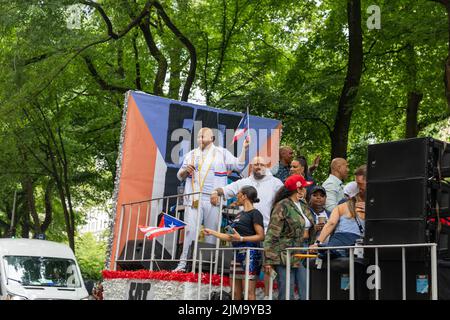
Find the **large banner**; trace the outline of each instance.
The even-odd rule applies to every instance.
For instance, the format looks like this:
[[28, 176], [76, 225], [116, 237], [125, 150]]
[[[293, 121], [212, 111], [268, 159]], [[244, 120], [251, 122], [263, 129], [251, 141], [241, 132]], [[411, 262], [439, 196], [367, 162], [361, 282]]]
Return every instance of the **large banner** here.
[[[123, 205], [135, 202], [144, 201], [170, 195], [176, 195], [180, 181], [175, 177], [184, 157], [192, 148], [197, 147], [197, 133], [203, 126], [213, 129], [216, 137], [215, 144], [226, 148], [237, 157], [242, 151], [243, 138], [236, 143], [232, 143], [234, 133], [244, 114], [154, 96], [140, 92], [130, 91], [126, 95], [119, 154], [117, 163], [118, 167], [114, 195], [116, 212], [114, 218], [114, 223], [110, 256], [110, 268], [114, 266], [114, 254], [122, 252], [126, 239], [134, 239], [138, 236], [135, 232], [135, 224], [154, 224], [156, 221], [146, 221], [146, 208], [139, 212], [139, 217], [128, 217], [129, 221], [119, 221]], [[249, 115], [251, 143], [249, 150], [248, 160], [257, 155], [266, 156], [271, 165], [278, 161], [278, 155], [280, 132], [281, 125], [280, 121]], [[124, 228], [124, 223], [128, 223], [132, 228]], [[242, 174], [247, 175], [248, 165]]]

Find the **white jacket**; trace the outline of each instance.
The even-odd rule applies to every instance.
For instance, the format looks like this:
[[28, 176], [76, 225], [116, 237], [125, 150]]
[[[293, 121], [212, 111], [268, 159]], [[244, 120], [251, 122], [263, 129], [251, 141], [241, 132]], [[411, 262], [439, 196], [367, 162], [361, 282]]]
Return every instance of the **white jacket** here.
[[253, 175], [243, 179], [238, 180], [230, 184], [223, 187], [222, 188], [224, 192], [224, 197], [227, 199], [235, 197], [241, 188], [245, 186], [253, 186], [257, 191], [260, 202], [254, 204], [254, 207], [260, 211], [263, 216], [264, 220], [264, 228], [266, 232], [269, 223], [274, 199], [277, 192], [284, 184], [277, 178], [273, 176], [269, 169], [266, 169], [266, 175], [260, 180], [255, 179]]
[[[244, 168], [246, 162], [240, 162], [238, 158], [233, 156], [229, 151], [221, 147], [218, 147], [212, 144], [207, 159], [205, 159], [205, 166], [207, 166], [211, 160], [207, 160], [214, 156], [214, 159], [210, 166], [210, 170], [212, 169], [214, 173], [213, 185], [207, 188], [213, 190], [215, 189], [227, 185], [227, 179], [228, 171], [235, 170], [233, 171], [241, 172]], [[192, 161], [195, 151], [198, 156], [200, 149], [194, 149], [187, 153], [177, 174], [178, 179], [181, 181], [183, 180], [180, 174], [188, 165], [193, 163], [196, 168], [198, 167], [197, 160]], [[200, 191], [198, 176], [198, 171], [194, 178], [194, 184], [195, 192], [192, 188], [192, 177], [191, 175], [186, 178], [185, 190], [184, 193], [187, 194]], [[185, 197], [184, 201], [185, 205], [191, 205], [192, 197]], [[204, 200], [209, 199], [209, 195], [201, 197]], [[203, 175], [204, 178], [205, 171]]]

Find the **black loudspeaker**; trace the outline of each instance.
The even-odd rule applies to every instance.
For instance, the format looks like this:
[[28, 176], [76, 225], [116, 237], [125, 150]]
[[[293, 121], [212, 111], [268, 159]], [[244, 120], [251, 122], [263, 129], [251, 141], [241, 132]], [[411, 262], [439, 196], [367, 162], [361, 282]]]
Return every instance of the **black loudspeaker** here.
[[429, 241], [426, 219], [401, 219], [369, 220], [367, 219], [365, 223], [365, 244], [372, 244], [382, 245], [395, 244], [404, 244], [425, 243]]
[[[117, 261], [117, 264], [121, 270], [133, 270], [150, 269], [150, 261], [139, 261], [142, 260], [150, 260], [153, 240], [145, 240], [145, 249], [143, 240], [129, 240], [127, 246], [124, 247]], [[153, 270], [173, 270], [177, 265], [177, 261], [156, 261], [159, 259], [172, 259], [169, 253], [165, 248], [163, 253], [163, 249], [161, 244], [155, 240], [154, 259]]]
[[[406, 300], [431, 300], [431, 270], [429, 261], [425, 262], [412, 262], [408, 261], [406, 264]], [[403, 299], [402, 276], [402, 268], [401, 261], [379, 260], [380, 275], [380, 289], [378, 292], [378, 300], [399, 300]], [[442, 260], [438, 260], [437, 270], [438, 296], [438, 300], [450, 300], [450, 261]], [[374, 288], [370, 288], [370, 299], [375, 300], [376, 294]], [[373, 281], [370, 279], [367, 281], [375, 283], [374, 270], [372, 267], [368, 273], [373, 277]], [[370, 261], [370, 265], [374, 266], [376, 262]], [[383, 257], [382, 252], [379, 256]]]
[[392, 180], [409, 178], [414, 177], [427, 177], [438, 176], [440, 170], [440, 177], [446, 177], [450, 176], [450, 145], [444, 142], [427, 137], [428, 138], [416, 138], [396, 141], [378, 144], [369, 145], [368, 150], [368, 168], [367, 181]]
[[[222, 255], [224, 260], [223, 267], [223, 274], [229, 274], [230, 270], [230, 265], [233, 258], [233, 250], [219, 250], [218, 257], [218, 263], [217, 272], [220, 274], [222, 270]], [[202, 254], [202, 272], [209, 273], [212, 265], [212, 272], [214, 272], [214, 263], [216, 258], [216, 254], [214, 250], [204, 250]], [[196, 259], [198, 264], [200, 257], [200, 249], [204, 248], [208, 248], [212, 249], [217, 246], [214, 244], [199, 242], [197, 249], [197, 257]], [[188, 255], [188, 259], [192, 259], [193, 255], [194, 245], [193, 242], [189, 249]], [[187, 270], [191, 270], [192, 266], [192, 262], [187, 262]], [[211, 264], [212, 260], [213, 264]]]
[[448, 185], [443, 183], [441, 184], [431, 181], [424, 177], [417, 177], [415, 178], [407, 178], [399, 180], [377, 181], [368, 181], [366, 192], [366, 218], [371, 220], [380, 219], [423, 219], [436, 213], [437, 205], [439, 206], [439, 212], [442, 214], [449, 212], [450, 194], [450, 189]]
[[[349, 283], [349, 258], [337, 258], [330, 261], [330, 300], [349, 300], [350, 296]], [[316, 269], [315, 260], [310, 260], [310, 300], [327, 300], [327, 266], [326, 259], [323, 259], [321, 269]], [[361, 259], [355, 259], [355, 300], [369, 300], [369, 290], [366, 284], [367, 278], [368, 276], [366, 272], [367, 268], [367, 264], [365, 260]]]
[[[429, 262], [420, 261], [414, 262], [408, 261], [406, 264], [406, 279], [405, 283], [406, 287], [406, 300], [431, 300], [431, 271]], [[402, 277], [402, 265], [401, 261], [390, 261], [382, 260], [378, 263], [380, 271], [380, 287], [378, 291], [378, 300], [402, 300], [403, 296]], [[370, 292], [370, 300], [376, 300], [376, 291], [374, 287], [371, 287]], [[368, 281], [375, 284], [375, 269], [373, 269], [371, 273], [373, 277], [373, 281]], [[374, 261], [371, 261], [370, 265], [375, 265]]]
[[438, 263], [438, 294], [439, 300], [450, 300], [450, 261], [446, 260], [439, 260]]
[[[429, 138], [416, 138], [372, 145], [368, 149], [368, 164], [366, 198], [366, 221], [364, 243], [370, 245], [399, 244], [428, 243], [436, 241], [429, 219], [436, 216], [439, 211], [440, 215], [450, 213], [450, 186], [441, 179], [450, 175], [450, 146], [443, 142]], [[428, 249], [414, 249], [415, 253], [409, 254], [408, 259], [424, 260]], [[385, 254], [385, 259], [390, 259], [389, 254]]]
[[450, 226], [446, 225], [442, 225], [442, 229], [439, 237], [438, 252], [438, 257], [441, 259], [446, 260], [450, 260]]

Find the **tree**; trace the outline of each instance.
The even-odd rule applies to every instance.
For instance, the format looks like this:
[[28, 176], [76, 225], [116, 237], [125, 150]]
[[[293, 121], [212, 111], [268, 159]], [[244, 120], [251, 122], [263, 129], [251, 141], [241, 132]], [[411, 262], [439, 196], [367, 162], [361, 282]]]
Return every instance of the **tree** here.
[[444, 82], [445, 94], [447, 101], [448, 106], [450, 109], [450, 1], [446, 0], [432, 0], [430, 1], [437, 2], [443, 5], [447, 13], [448, 25], [447, 29], [448, 35], [448, 50], [447, 57], [445, 61], [444, 70]]
[[76, 255], [77, 261], [80, 267], [81, 272], [84, 279], [101, 280], [102, 277], [101, 272], [104, 267], [104, 262], [106, 259], [106, 242], [101, 240], [96, 239], [92, 233], [86, 233], [77, 237], [76, 246]]
[[358, 91], [363, 65], [363, 46], [361, 22], [361, 0], [347, 0], [347, 11], [349, 31], [349, 43], [348, 66], [347, 73], [341, 95], [340, 96], [336, 118], [331, 136], [331, 158], [341, 157], [346, 158], [347, 154], [348, 136], [350, 128], [350, 122]]

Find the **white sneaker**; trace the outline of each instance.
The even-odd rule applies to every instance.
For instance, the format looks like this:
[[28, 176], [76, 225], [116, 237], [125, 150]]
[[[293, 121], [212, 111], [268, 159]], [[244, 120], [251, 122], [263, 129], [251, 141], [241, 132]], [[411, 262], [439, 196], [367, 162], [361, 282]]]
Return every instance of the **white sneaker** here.
[[182, 264], [180, 264], [173, 270], [171, 271], [173, 272], [186, 272], [186, 265]]

